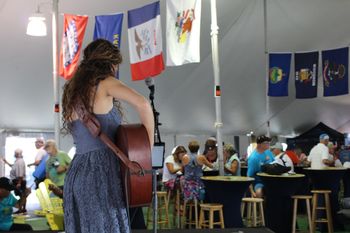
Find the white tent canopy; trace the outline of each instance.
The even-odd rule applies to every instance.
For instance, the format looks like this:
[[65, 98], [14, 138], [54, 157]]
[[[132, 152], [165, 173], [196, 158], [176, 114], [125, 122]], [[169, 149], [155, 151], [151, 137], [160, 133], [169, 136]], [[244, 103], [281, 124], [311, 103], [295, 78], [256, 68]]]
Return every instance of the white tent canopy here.
[[[323, 97], [323, 82], [319, 76], [318, 98], [303, 100], [295, 99], [295, 89], [292, 75], [289, 84], [289, 97], [270, 98], [270, 114], [266, 114], [266, 95], [264, 39], [263, 0], [217, 0], [219, 35], [220, 68], [222, 91], [222, 108], [223, 134], [228, 135], [244, 135], [252, 130], [255, 134], [266, 133], [266, 121], [270, 118], [271, 135], [280, 135], [291, 136], [299, 134], [321, 121], [340, 132], [348, 132], [350, 128], [350, 96]], [[0, 129], [31, 130], [54, 130], [53, 101], [51, 22], [51, 1], [24, 0], [0, 0], [0, 27], [2, 42], [0, 46], [1, 55], [0, 116]], [[169, 135], [215, 135], [215, 115], [214, 84], [210, 37], [210, 0], [203, 0], [202, 7], [201, 42], [201, 63], [175, 67], [169, 67], [155, 79], [155, 102], [157, 110], [160, 114], [160, 132]], [[350, 39], [350, 30], [348, 25], [350, 21], [350, 0], [294, 0], [267, 0], [267, 48], [269, 52], [294, 52], [320, 50], [348, 46]], [[135, 0], [131, 1], [113, 0], [77, 0], [73, 1], [59, 0], [59, 13], [85, 14], [90, 17], [84, 40], [84, 46], [92, 40], [95, 15], [123, 12], [153, 2], [152, 0]], [[121, 80], [148, 97], [148, 90], [144, 82], [131, 82], [128, 51], [127, 30], [127, 18], [125, 14], [122, 35], [121, 48], [124, 58], [120, 73]], [[30, 37], [25, 34], [28, 18], [37, 8], [38, 2], [47, 19], [48, 37]], [[165, 1], [161, 0], [161, 13], [163, 32], [165, 36]], [[133, 111], [126, 107], [126, 115], [129, 122], [138, 121]], [[63, 16], [59, 15], [59, 38], [61, 38]], [[60, 79], [60, 85], [64, 85], [64, 80]], [[166, 44], [163, 36], [164, 52]]]

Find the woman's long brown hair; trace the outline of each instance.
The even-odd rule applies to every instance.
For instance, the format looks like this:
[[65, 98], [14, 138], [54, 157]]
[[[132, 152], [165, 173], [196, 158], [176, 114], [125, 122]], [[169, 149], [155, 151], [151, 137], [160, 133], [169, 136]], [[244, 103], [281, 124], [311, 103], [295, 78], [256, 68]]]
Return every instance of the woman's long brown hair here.
[[[79, 99], [81, 100], [88, 112], [93, 113], [93, 107], [96, 90], [98, 83], [110, 76], [115, 76], [116, 68], [122, 61], [122, 57], [119, 48], [108, 41], [103, 39], [99, 39], [90, 43], [84, 50], [83, 59], [79, 65], [75, 74], [72, 79], [68, 81], [64, 86], [64, 90], [62, 100], [62, 109], [63, 127], [62, 129], [64, 133], [71, 133], [71, 124], [69, 124], [72, 120], [73, 113]], [[120, 103], [115, 100], [114, 104], [121, 113]]]

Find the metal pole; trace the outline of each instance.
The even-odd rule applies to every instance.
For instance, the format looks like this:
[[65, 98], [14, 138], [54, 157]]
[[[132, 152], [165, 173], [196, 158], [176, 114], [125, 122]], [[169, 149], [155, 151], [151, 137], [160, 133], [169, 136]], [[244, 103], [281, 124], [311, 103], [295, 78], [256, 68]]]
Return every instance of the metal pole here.
[[58, 0], [52, 0], [52, 37], [53, 67], [53, 78], [54, 100], [54, 114], [55, 140], [57, 144], [58, 148], [60, 148], [60, 115], [59, 92], [58, 85], [59, 87], [58, 72], [58, 19]]
[[267, 39], [267, 0], [264, 0], [264, 23], [264, 44], [265, 62], [265, 66], [266, 68], [265, 73], [267, 77], [266, 80], [266, 115], [267, 123], [266, 121], [267, 131], [267, 136], [270, 137], [270, 123], [269, 119], [270, 115], [270, 99], [268, 95], [269, 76], [269, 65], [268, 58]]
[[215, 93], [216, 115], [216, 120], [215, 125], [217, 133], [217, 142], [219, 165], [219, 174], [224, 176], [224, 168], [223, 153], [222, 136], [221, 129], [223, 125], [221, 117], [221, 98], [220, 75], [219, 58], [218, 43], [218, 31], [219, 29], [217, 23], [217, 17], [216, 0], [211, 0], [211, 37], [212, 51], [213, 67], [215, 83]]

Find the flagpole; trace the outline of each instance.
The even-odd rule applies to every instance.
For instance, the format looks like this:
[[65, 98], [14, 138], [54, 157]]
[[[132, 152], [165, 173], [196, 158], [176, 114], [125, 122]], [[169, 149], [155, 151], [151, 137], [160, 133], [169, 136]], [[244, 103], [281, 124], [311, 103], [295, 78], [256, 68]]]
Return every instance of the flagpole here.
[[59, 96], [59, 92], [58, 85], [59, 87], [58, 72], [58, 19], [58, 1], [60, 0], [52, 0], [52, 37], [53, 67], [53, 78], [54, 100], [54, 118], [55, 140], [58, 147], [59, 149], [60, 147], [60, 111]]
[[217, 23], [217, 17], [216, 0], [211, 0], [211, 37], [212, 51], [213, 67], [215, 84], [215, 88], [214, 92], [215, 92], [216, 115], [216, 120], [215, 125], [217, 133], [217, 146], [218, 150], [217, 150], [219, 162], [219, 174], [224, 176], [224, 166], [223, 155], [222, 134], [221, 129], [223, 125], [221, 117], [221, 104], [220, 71], [219, 62], [218, 39], [218, 31], [219, 29]]
[[269, 64], [268, 59], [267, 40], [267, 0], [264, 0], [263, 4], [264, 14], [264, 45], [265, 61], [265, 65], [266, 83], [266, 115], [267, 123], [266, 121], [267, 131], [267, 136], [270, 137], [270, 118], [269, 120], [270, 114], [270, 99], [268, 95], [269, 77]]

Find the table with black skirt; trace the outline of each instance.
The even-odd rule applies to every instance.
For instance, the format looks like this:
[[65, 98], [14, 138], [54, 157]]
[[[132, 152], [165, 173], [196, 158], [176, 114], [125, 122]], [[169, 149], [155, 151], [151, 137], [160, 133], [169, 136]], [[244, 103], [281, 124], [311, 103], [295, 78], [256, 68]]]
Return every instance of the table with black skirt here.
[[291, 174], [285, 173], [281, 175], [271, 175], [264, 173], [258, 173], [257, 175], [260, 177], [264, 186], [265, 202], [265, 206], [266, 226], [276, 233], [288, 233], [292, 231], [292, 201], [291, 196], [294, 195], [299, 188], [305, 175], [303, 174]]
[[206, 194], [206, 198], [209, 202], [214, 203], [218, 203], [223, 204], [223, 209], [225, 228], [243, 227], [243, 224], [240, 210], [241, 208], [241, 201], [250, 184], [254, 181], [254, 178], [238, 176], [210, 176], [206, 177], [202, 177], [205, 186]]
[[[337, 213], [339, 210], [339, 202], [338, 197], [340, 186], [340, 181], [344, 175], [347, 169], [342, 167], [329, 167], [321, 169], [303, 168], [308, 177], [311, 179], [312, 189], [319, 190], [330, 190], [331, 192], [330, 196], [331, 210], [332, 217], [334, 229], [339, 230], [343, 229], [345, 227], [337, 220]], [[317, 200], [321, 203], [318, 205], [324, 206], [324, 199], [323, 195], [319, 195], [319, 199]], [[317, 218], [324, 218], [325, 214], [318, 210]], [[317, 224], [322, 230], [326, 228], [326, 224]]]

